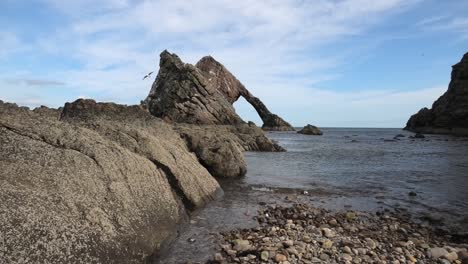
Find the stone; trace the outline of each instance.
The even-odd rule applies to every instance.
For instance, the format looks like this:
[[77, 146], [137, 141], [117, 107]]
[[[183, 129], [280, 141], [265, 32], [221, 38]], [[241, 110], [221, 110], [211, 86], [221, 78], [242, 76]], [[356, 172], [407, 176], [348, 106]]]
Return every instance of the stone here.
[[319, 258], [324, 261], [328, 261], [330, 258], [330, 256], [328, 254], [324, 253], [323, 253], [319, 255]]
[[308, 135], [323, 135], [322, 131], [317, 127], [312, 125], [308, 124], [299, 131], [297, 133]]
[[336, 219], [333, 219], [329, 220], [328, 224], [331, 226], [337, 226], [338, 224], [337, 220]]
[[242, 252], [250, 250], [251, 248], [250, 242], [247, 240], [238, 239], [233, 241], [233, 248], [234, 250]]
[[277, 263], [281, 263], [282, 262], [287, 261], [287, 257], [285, 255], [281, 254], [279, 254], [279, 253], [275, 255], [275, 260]]
[[260, 259], [264, 261], [268, 261], [269, 257], [269, 252], [267, 251], [262, 251], [261, 254]]
[[451, 252], [445, 255], [444, 257], [448, 260], [453, 262], [454, 261], [458, 259], [458, 255], [457, 252], [453, 252], [455, 251]]
[[345, 216], [347, 217], [345, 218], [349, 221], [352, 221], [356, 219], [356, 214], [353, 212], [347, 212]]
[[348, 261], [352, 261], [353, 259], [351, 255], [344, 253], [342, 254], [341, 254], [340, 258], [343, 260]]
[[330, 249], [333, 245], [333, 241], [332, 241], [328, 239], [327, 239], [323, 241], [322, 244], [322, 248], [326, 249]]
[[292, 247], [294, 245], [294, 241], [292, 240], [287, 240], [283, 241], [283, 246], [286, 247]]
[[328, 228], [322, 228], [322, 232], [325, 237], [330, 238], [334, 237], [335, 236], [335, 232]]
[[405, 129], [414, 132], [430, 134], [451, 134], [464, 136], [468, 136], [468, 53], [465, 53], [461, 61], [452, 67], [451, 80], [449, 84], [448, 89], [441, 97], [434, 102], [431, 109], [424, 108], [410, 118], [407, 123]]
[[438, 247], [434, 247], [436, 248], [431, 248], [428, 253], [429, 257], [434, 258], [432, 259], [437, 259], [445, 256], [449, 253], [448, 252], [446, 249]]
[[176, 234], [176, 226], [182, 219], [186, 219], [188, 212], [200, 207], [217, 196], [221, 190], [217, 182], [190, 151], [172, 126], [153, 116], [139, 106], [127, 106], [109, 103], [97, 103], [91, 100], [80, 100], [66, 105], [62, 110], [39, 109], [34, 111], [11, 104], [0, 102], [0, 212], [2, 216], [0, 232], [5, 240], [15, 246], [4, 249], [1, 258], [4, 263], [30, 262], [34, 263], [141, 263], [159, 249], [160, 245]]
[[343, 252], [350, 254], [352, 253], [352, 249], [351, 251], [350, 247], [346, 246], [343, 247]]

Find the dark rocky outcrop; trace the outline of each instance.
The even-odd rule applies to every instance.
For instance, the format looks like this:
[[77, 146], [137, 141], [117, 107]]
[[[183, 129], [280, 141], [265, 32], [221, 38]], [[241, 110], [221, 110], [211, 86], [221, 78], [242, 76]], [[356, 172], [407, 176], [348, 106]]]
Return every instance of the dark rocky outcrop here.
[[32, 111], [12, 104], [0, 102], [0, 235], [0, 258], [2, 263], [139, 263], [157, 249], [175, 233], [177, 223], [186, 217], [186, 213], [212, 199], [220, 189], [218, 184], [187, 148], [185, 143], [170, 125], [152, 116], [138, 106], [128, 107], [122, 105], [97, 103], [91, 100], [79, 100], [65, 106], [63, 111], [43, 108]]
[[257, 112], [264, 123], [262, 127], [263, 130], [274, 131], [294, 131], [293, 127], [287, 122], [275, 114], [271, 113], [261, 100], [251, 94], [239, 80], [220, 63], [210, 56], [205, 56], [195, 66], [202, 71], [207, 79], [209, 80], [208, 85], [212, 86], [223, 93], [226, 99], [232, 104], [238, 100], [241, 96], [254, 107]]
[[220, 63], [209, 56], [202, 58], [195, 66], [183, 63], [177, 55], [164, 51], [160, 54], [160, 70], [148, 96], [144, 102], [151, 113], [166, 120], [181, 123], [212, 125], [236, 125], [244, 122], [235, 112], [232, 104], [242, 96], [255, 108], [264, 123], [262, 129], [267, 130], [293, 130], [292, 126], [278, 116], [270, 112], [260, 99], [254, 96]]
[[308, 135], [321, 135], [323, 134], [321, 130], [318, 127], [308, 124], [299, 131], [297, 133]]
[[432, 109], [424, 108], [410, 118], [407, 123], [405, 129], [410, 131], [422, 133], [449, 134], [468, 136], [468, 52], [463, 57], [461, 61], [452, 67], [451, 80], [447, 91], [432, 105]]

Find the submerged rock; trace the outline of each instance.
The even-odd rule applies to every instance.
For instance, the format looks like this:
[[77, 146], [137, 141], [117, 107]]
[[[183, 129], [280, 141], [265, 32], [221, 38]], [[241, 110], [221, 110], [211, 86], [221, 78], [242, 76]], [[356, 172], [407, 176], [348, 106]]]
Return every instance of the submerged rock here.
[[323, 134], [321, 130], [317, 127], [309, 124], [307, 125], [299, 131], [297, 133], [308, 135], [321, 135]]
[[0, 233], [7, 246], [2, 249], [0, 258], [5, 263], [140, 263], [154, 252], [175, 233], [177, 223], [186, 217], [187, 212], [200, 206], [212, 199], [220, 191], [218, 183], [187, 149], [185, 143], [171, 126], [152, 116], [138, 107], [97, 103], [91, 100], [79, 100], [65, 106], [59, 120], [58, 111], [43, 109], [33, 111], [6, 103], [0, 103], [0, 216], [1, 220]]
[[418, 113], [412, 116], [408, 121], [405, 129], [413, 132], [441, 134], [450, 134], [468, 136], [468, 53], [465, 53], [461, 61], [452, 67], [451, 80], [448, 89], [439, 99], [434, 102], [431, 109], [425, 108], [421, 109]]

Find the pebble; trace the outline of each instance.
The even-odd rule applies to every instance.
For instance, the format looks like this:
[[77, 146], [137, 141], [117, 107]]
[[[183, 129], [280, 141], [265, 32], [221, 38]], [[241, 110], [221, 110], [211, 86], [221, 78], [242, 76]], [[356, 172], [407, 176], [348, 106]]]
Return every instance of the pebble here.
[[432, 259], [437, 259], [442, 257], [448, 254], [448, 251], [446, 249], [438, 247], [434, 247], [436, 248], [431, 248], [428, 253], [429, 257], [434, 258]]
[[[428, 264], [435, 263], [466, 264], [467, 255], [466, 244], [458, 245], [445, 240], [450, 236], [434, 233], [428, 228], [412, 222], [408, 219], [402, 218], [388, 210], [378, 214], [357, 213], [352, 211], [344, 212], [331, 212], [324, 209], [311, 207], [303, 204], [289, 204], [288, 206], [276, 205], [268, 205], [260, 209], [258, 215], [262, 217], [268, 213], [269, 217], [259, 221], [259, 226], [255, 228], [229, 231], [221, 234], [220, 243], [221, 250], [220, 255], [215, 255], [215, 261], [224, 264], [240, 264], [267, 263], [292, 264], [335, 263], [358, 264], [372, 263], [387, 264], [412, 264], [417, 263]], [[441, 245], [451, 245], [442, 247]]]
[[275, 259], [276, 262], [280, 263], [286, 261], [287, 261], [287, 257], [285, 255], [281, 254], [276, 254]]

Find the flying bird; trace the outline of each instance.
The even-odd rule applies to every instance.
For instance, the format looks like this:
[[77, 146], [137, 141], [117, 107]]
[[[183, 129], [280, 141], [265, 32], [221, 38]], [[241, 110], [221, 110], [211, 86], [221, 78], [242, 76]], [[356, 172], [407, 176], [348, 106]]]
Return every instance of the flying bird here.
[[150, 77], [153, 72], [149, 72], [148, 74], [143, 77], [143, 80], [147, 79], [146, 78]]

